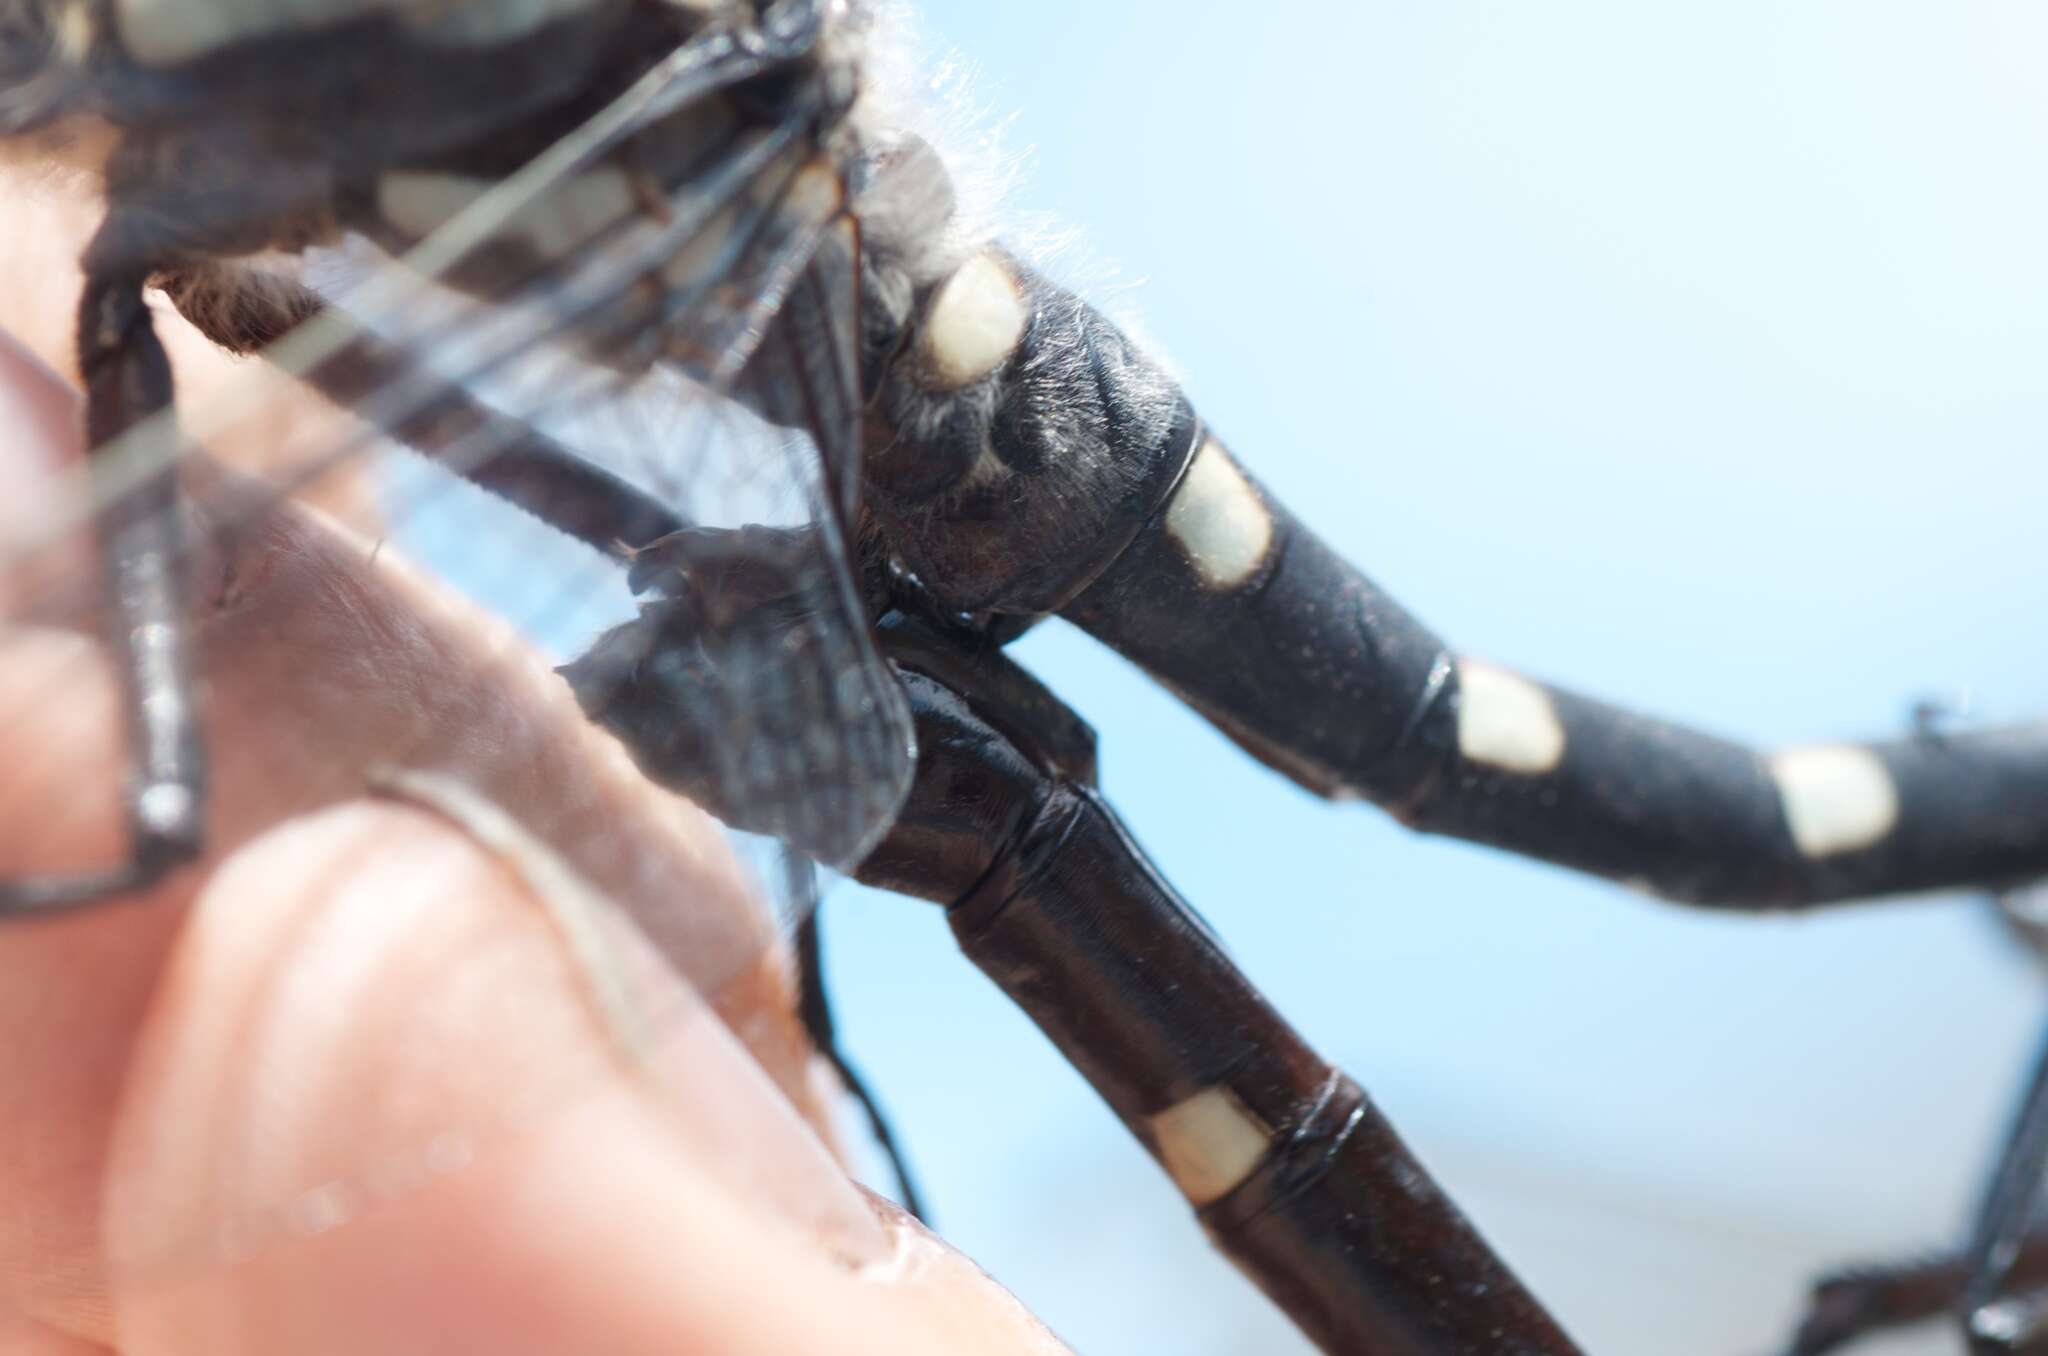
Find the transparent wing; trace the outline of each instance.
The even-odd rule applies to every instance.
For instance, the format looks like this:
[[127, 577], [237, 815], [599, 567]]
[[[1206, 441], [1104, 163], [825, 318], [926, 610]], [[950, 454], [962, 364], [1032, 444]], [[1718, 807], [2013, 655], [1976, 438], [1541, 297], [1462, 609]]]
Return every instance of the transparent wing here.
[[[616, 238], [580, 251], [572, 276], [479, 303], [446, 294], [324, 362], [323, 382], [344, 368], [347, 388], [371, 388], [360, 408], [401, 397], [400, 411], [381, 422], [439, 438], [438, 462], [631, 565], [632, 585], [650, 601], [567, 671], [586, 708], [621, 735], [644, 768], [741, 828], [787, 840], [831, 866], [854, 866], [886, 828], [907, 783], [911, 746], [900, 694], [874, 648], [846, 537], [857, 453], [855, 234], [830, 167], [772, 140], [735, 149], [737, 193], [715, 211], [672, 197], [667, 220], [635, 221]], [[586, 639], [556, 617], [538, 617], [527, 629], [562, 652], [580, 651]], [[450, 514], [397, 512], [394, 517], [447, 543]], [[482, 591], [495, 610], [518, 612], [502, 581], [515, 576], [494, 568]], [[680, 252], [697, 255], [662, 270], [663, 288], [648, 288], [648, 261]], [[449, 568], [461, 569], [475, 504], [467, 506]], [[403, 391], [408, 379], [439, 389], [416, 398]], [[427, 377], [368, 380], [431, 365]], [[565, 311], [602, 318], [564, 328]], [[704, 221], [678, 243], [679, 221]], [[343, 307], [359, 284], [334, 288]]]
[[[174, 457], [195, 466], [200, 630], [215, 773], [212, 853], [224, 854], [282, 819], [383, 786], [460, 788], [437, 802], [468, 824], [502, 813], [522, 845], [506, 859], [553, 858], [623, 913], [700, 995], [717, 996], [757, 973], [777, 931], [709, 889], [691, 805], [619, 775], [623, 759], [573, 745], [571, 689], [533, 651], [568, 660], [576, 698], [626, 738], [640, 764], [737, 828], [787, 838], [830, 865], [852, 865], [886, 828], [910, 775], [909, 719], [870, 633], [846, 538], [857, 437], [854, 358], [857, 246], [836, 169], [815, 144], [816, 108], [798, 96], [772, 124], [711, 109], [717, 91], [759, 67], [731, 49], [683, 55], [522, 171], [450, 208], [416, 240], [361, 241], [305, 265], [323, 309], [230, 383], [110, 448], [114, 486]], [[217, 1232], [238, 1249], [420, 1182], [473, 1127], [430, 1125], [283, 1168], [264, 1158], [256, 1122], [221, 1150], [238, 1216]], [[8, 518], [6, 603], [15, 623], [91, 629], [101, 618], [95, 572], [76, 547], [93, 505], [51, 492], [42, 511]], [[7, 809], [50, 828], [99, 815], [115, 794], [56, 762], [35, 772]], [[85, 674], [103, 666], [85, 645], [7, 699], [16, 730], [84, 709]], [[452, 611], [420, 564], [511, 624], [445, 626]], [[262, 477], [198, 471], [205, 454], [254, 449]], [[603, 978], [617, 949], [573, 926], [583, 967]], [[288, 495], [343, 509], [354, 538], [305, 519]], [[292, 707], [296, 724], [249, 723], [242, 711]], [[337, 1030], [377, 1019], [369, 1009], [332, 1014]], [[624, 204], [592, 188], [598, 177], [633, 189]], [[309, 410], [307, 388], [327, 394], [343, 411]], [[800, 1088], [805, 1071], [784, 1053], [785, 1085]]]
[[[824, 863], [849, 869], [863, 858], [896, 810], [908, 776], [910, 741], [898, 687], [874, 655], [868, 629], [843, 623], [863, 611], [845, 563], [848, 483], [853, 467], [857, 381], [851, 348], [855, 244], [851, 222], [840, 216], [823, 232], [742, 380], [747, 400], [774, 427], [811, 429], [820, 455], [803, 461], [805, 513], [778, 513], [766, 502], [717, 520], [695, 512], [692, 525], [637, 554], [636, 575], [660, 594], [634, 621], [611, 630], [566, 672], [588, 709], [621, 737], [657, 780], [684, 788], [740, 827], [794, 844]], [[740, 493], [788, 499], [755, 469]]]
[[[364, 247], [313, 261], [330, 309], [274, 347], [272, 367], [341, 399], [363, 426], [353, 436], [294, 438], [269, 453], [280, 483], [309, 481], [361, 453], [376, 430], [394, 434], [536, 517], [635, 569], [634, 584], [662, 592], [661, 623], [633, 631], [654, 652], [673, 644], [692, 653], [689, 682], [614, 728], [641, 735], [636, 749], [661, 746], [660, 723], [693, 733], [643, 761], [738, 825], [788, 838], [829, 865], [851, 867], [883, 832], [909, 778], [909, 719], [870, 636], [846, 541], [857, 457], [856, 242], [837, 168], [811, 143], [816, 101], [793, 96], [779, 121], [765, 125], [700, 98], [753, 69], [740, 55], [724, 54], [725, 71], [704, 59], [680, 60], [503, 184], [484, 190], [417, 175], [407, 210], [446, 216], [395, 263]], [[577, 624], [562, 609], [589, 594], [590, 564], [492, 571], [482, 599], [546, 645], [574, 649]], [[461, 544], [448, 568], [473, 577], [456, 555], [487, 547], [492, 537], [429, 478], [410, 477], [384, 500], [394, 540]], [[269, 423], [264, 398], [196, 429], [198, 445], [235, 439], [237, 423]], [[605, 704], [585, 668], [587, 703]], [[162, 455], [148, 438], [128, 452]]]

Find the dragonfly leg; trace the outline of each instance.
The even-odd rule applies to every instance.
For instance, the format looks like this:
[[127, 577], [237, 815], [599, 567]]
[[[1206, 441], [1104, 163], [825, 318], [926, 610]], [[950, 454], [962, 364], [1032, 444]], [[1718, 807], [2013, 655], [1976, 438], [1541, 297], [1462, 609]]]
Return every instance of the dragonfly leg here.
[[[897, 1184], [900, 1201], [909, 1213], [929, 1226], [933, 1221], [917, 1187], [906, 1156], [883, 1109], [844, 1052], [837, 1035], [824, 971], [820, 922], [814, 900], [812, 909], [799, 925], [796, 942], [799, 967], [799, 1017], [815, 1049], [830, 1064], [845, 1088], [864, 1111], [874, 1139], [889, 1163]], [[804, 857], [800, 869], [813, 872], [814, 866]]]
[[192, 664], [193, 639], [188, 612], [188, 557], [174, 437], [122, 440], [122, 435], [152, 419], [168, 421], [173, 402], [172, 373], [144, 299], [151, 243], [143, 216], [114, 209], [87, 248], [77, 330], [80, 367], [85, 379], [89, 481], [94, 499], [92, 522], [110, 615], [108, 639], [117, 661], [122, 707], [133, 763], [126, 794], [130, 839], [127, 859], [103, 870], [0, 882], [0, 915], [36, 912], [109, 900], [145, 888], [201, 851], [206, 775]]
[[1577, 1349], [1416, 1160], [1360, 1087], [1312, 1051], [1232, 962], [1207, 926], [1159, 875], [1088, 780], [1070, 773], [1071, 712], [1040, 741], [1038, 715], [1058, 702], [992, 647], [961, 651], [950, 665], [929, 663], [893, 623], [882, 632], [916, 714], [919, 758], [911, 795], [891, 834], [856, 872], [864, 881], [945, 903], [960, 947], [1032, 1017], [1174, 1179], [1215, 1243], [1326, 1352], [1378, 1356], [1562, 1355]]
[[1893, 1265], [1847, 1269], [1820, 1279], [1813, 1288], [1807, 1311], [1784, 1356], [1823, 1356], [1868, 1335], [1945, 1315], [1955, 1316], [1972, 1356], [2015, 1356], [2048, 1351], [2048, 1230], [2040, 1223], [2044, 1168], [2048, 1170], [2048, 1041], [2044, 1041], [1980, 1206], [1971, 1242], [1966, 1248]]
[[[1969, 1263], [1962, 1251], [1949, 1251], [1895, 1263], [1847, 1268], [1823, 1276], [1812, 1285], [1805, 1313], [1782, 1356], [1823, 1356], [1843, 1349], [1859, 1339], [1918, 1323], [1956, 1314], [1969, 1276]], [[2037, 1228], [2025, 1238], [2011, 1268], [2009, 1283], [2017, 1288], [2048, 1284], [2048, 1233]]]
[[2048, 1351], [2048, 1293], [2032, 1288], [2021, 1267], [2029, 1238], [2040, 1215], [2044, 1170], [2048, 1170], [2048, 1040], [2043, 1041], [1988, 1185], [1965, 1256], [1966, 1274], [1959, 1299], [1964, 1339], [1975, 1356]]
[[[158, 281], [177, 306], [207, 337], [236, 353], [255, 353], [323, 309], [321, 298], [291, 280], [247, 267], [189, 260], [165, 268], [163, 257], [180, 257], [172, 245], [150, 238], [149, 212], [112, 210], [88, 247], [77, 331], [81, 372], [85, 375], [89, 479], [95, 499], [93, 524], [110, 615], [108, 642], [117, 659], [123, 713], [135, 765], [126, 794], [131, 841], [127, 859], [100, 870], [0, 881], [0, 917], [115, 900], [148, 887], [203, 848], [206, 760], [194, 688], [194, 641], [187, 609], [189, 557], [171, 417], [175, 395], [168, 360], [144, 299], [147, 284]], [[451, 385], [395, 431], [431, 456], [455, 447], [488, 449], [466, 473], [484, 487], [602, 548], [676, 533], [685, 523], [643, 494], [576, 456], [527, 424], [495, 413]], [[416, 370], [397, 352], [364, 334], [309, 375], [314, 387], [344, 403]], [[164, 421], [146, 444], [120, 436], [151, 419]]]
[[1973, 1356], [2048, 1356], [2048, 1292], [2038, 1291], [1986, 1304], [1967, 1316], [1965, 1327]]

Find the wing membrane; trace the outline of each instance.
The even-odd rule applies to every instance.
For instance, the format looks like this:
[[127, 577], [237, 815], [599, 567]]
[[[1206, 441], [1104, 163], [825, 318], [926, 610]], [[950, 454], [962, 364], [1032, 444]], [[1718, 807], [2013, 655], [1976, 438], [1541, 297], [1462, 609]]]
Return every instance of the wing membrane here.
[[[238, 442], [262, 443], [268, 479], [210, 494], [202, 510], [222, 541], [268, 537], [283, 557], [313, 554], [311, 539], [270, 512], [278, 499], [377, 462], [380, 531], [563, 657], [607, 625], [646, 638], [648, 609], [635, 616], [625, 576], [660, 541], [684, 533], [774, 533], [776, 589], [733, 616], [699, 608], [683, 650], [691, 681], [682, 705], [645, 714], [693, 732], [698, 762], [679, 781], [734, 825], [784, 835], [832, 865], [852, 865], [886, 827], [909, 776], [909, 721], [868, 628], [846, 541], [857, 447], [854, 241], [835, 167], [820, 155], [817, 102], [796, 96], [773, 125], [691, 115], [719, 90], [764, 68], [760, 55], [723, 37], [685, 50], [527, 168], [465, 200], [416, 242], [357, 243], [308, 265], [305, 276], [326, 303], [217, 400], [135, 429], [108, 453], [135, 479], [168, 459]], [[634, 915], [698, 991], [713, 995], [757, 965], [772, 935], [661, 909], [667, 857], [638, 844], [677, 814], [577, 773], [546, 725], [488, 711], [492, 692], [553, 680], [510, 644], [485, 657], [439, 653], [369, 597], [389, 582], [374, 568], [305, 593], [289, 618], [245, 602], [209, 619], [206, 650], [241, 655], [251, 629], [284, 632], [311, 610], [322, 623], [281, 662], [211, 676], [216, 707], [289, 683], [314, 688], [332, 716], [297, 745], [235, 746], [223, 760], [221, 784], [286, 787], [263, 803], [221, 807], [227, 846], [278, 816], [360, 794], [371, 765], [452, 778], [519, 813], [537, 798], [553, 807], [523, 826]], [[293, 1180], [226, 1164], [251, 1212], [237, 1236], [268, 1236], [292, 1215], [294, 1191], [330, 1200], [351, 1167], [338, 1161]], [[652, 200], [623, 213], [586, 213], [580, 192], [668, 134]], [[59, 543], [93, 512], [90, 505], [9, 530], [5, 564]], [[341, 713], [360, 694], [384, 707], [362, 723], [398, 733], [333, 759]], [[411, 1144], [364, 1149], [386, 1181], [413, 1181]], [[74, 699], [62, 674], [16, 714], [34, 720]], [[347, 418], [305, 417], [303, 386], [333, 396]], [[387, 438], [416, 445], [432, 464], [385, 461]], [[648, 606], [669, 622], [685, 582]], [[228, 579], [219, 597], [260, 593], [251, 581]], [[534, 514], [560, 520], [568, 537], [535, 526]], [[506, 515], [475, 484], [526, 510]], [[357, 1177], [342, 1195], [376, 1194]]]
[[[742, 380], [742, 392], [772, 424], [812, 429], [820, 454], [808, 492], [813, 511], [806, 523], [732, 542], [715, 533], [687, 533], [678, 548], [686, 558], [751, 572], [743, 590], [760, 597], [724, 626], [706, 628], [703, 617], [721, 604], [682, 582], [631, 623], [615, 629], [566, 672], [589, 709], [623, 737], [650, 774], [728, 809], [735, 824], [795, 844], [827, 864], [849, 869], [863, 859], [888, 826], [907, 788], [913, 757], [911, 729], [900, 690], [877, 654], [868, 627], [838, 624], [861, 610], [846, 570], [817, 571], [806, 562], [848, 560], [846, 487], [857, 451], [854, 224], [840, 215], [821, 233]], [[654, 560], [643, 568], [657, 577], [663, 566]]]
[[[308, 481], [347, 461], [385, 431], [427, 448], [442, 466], [491, 487], [538, 478], [544, 490], [513, 494], [530, 511], [555, 514], [565, 477], [593, 496], [564, 510], [565, 526], [595, 546], [644, 547], [643, 532], [772, 525], [790, 529], [775, 556], [784, 590], [690, 687], [701, 744], [718, 768], [672, 775], [732, 821], [789, 836], [829, 865], [851, 867], [885, 829], [909, 777], [908, 721], [892, 679], [876, 653], [850, 569], [845, 529], [858, 430], [852, 355], [856, 256], [838, 171], [813, 145], [817, 100], [793, 96], [777, 122], [760, 126], [705, 101], [705, 95], [760, 68], [741, 48], [710, 42], [665, 64], [594, 120], [504, 182], [448, 202], [447, 218], [395, 262], [354, 251], [324, 290], [334, 305], [271, 350], [273, 368], [345, 399], [361, 427], [338, 439], [326, 431], [273, 452], [285, 483]], [[587, 589], [591, 565], [547, 564], [557, 583], [520, 599], [498, 580], [484, 599], [560, 649], [570, 648], [563, 600]], [[651, 176], [662, 197], [655, 209], [591, 191], [626, 171], [605, 158], [630, 145], [632, 171]], [[394, 505], [396, 536], [407, 541], [416, 507]], [[744, 409], [707, 407], [702, 392], [731, 392]], [[196, 441], [233, 436], [215, 417]]]

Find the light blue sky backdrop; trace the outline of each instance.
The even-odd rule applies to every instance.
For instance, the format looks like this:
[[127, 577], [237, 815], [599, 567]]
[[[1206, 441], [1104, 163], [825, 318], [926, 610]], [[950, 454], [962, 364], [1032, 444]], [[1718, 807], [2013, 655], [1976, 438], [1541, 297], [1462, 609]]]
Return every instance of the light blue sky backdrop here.
[[[2048, 435], [2048, 11], [2021, 3], [1650, 6], [1613, 2], [1384, 4], [928, 0], [928, 26], [979, 63], [981, 93], [1037, 158], [1017, 203], [1079, 225], [1187, 379], [1198, 405], [1267, 486], [1457, 644], [1567, 685], [1758, 742], [1892, 732], [1915, 694], [1969, 692], [1984, 715], [2015, 720], [2048, 711], [2048, 558], [2041, 521]], [[1055, 625], [1020, 650], [1101, 729], [1105, 786], [1145, 843], [1286, 1011], [1363, 1082], [1592, 1351], [1644, 1355], [1762, 1351], [1790, 1317], [1802, 1271], [1823, 1258], [1932, 1243], [1955, 1227], [2048, 995], [1967, 900], [1762, 922], [1683, 912], [1475, 847], [1417, 839], [1367, 807], [1325, 807], [1251, 762], [1113, 657]], [[953, 950], [936, 909], [847, 891], [832, 901], [829, 935], [848, 1040], [899, 1121], [946, 1232], [1089, 1353], [1280, 1352], [1298, 1342], [1206, 1248], [1172, 1191], [1052, 1049]]]

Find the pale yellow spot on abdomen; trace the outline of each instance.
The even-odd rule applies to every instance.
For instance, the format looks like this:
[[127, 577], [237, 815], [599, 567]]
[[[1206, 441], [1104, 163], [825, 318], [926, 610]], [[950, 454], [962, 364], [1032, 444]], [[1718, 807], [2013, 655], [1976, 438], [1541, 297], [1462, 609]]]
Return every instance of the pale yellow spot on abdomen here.
[[1788, 828], [1796, 846], [1808, 858], [1819, 858], [1868, 847], [1889, 833], [1899, 818], [1897, 788], [1881, 759], [1867, 749], [1850, 746], [1819, 746], [1784, 750], [1769, 758], [1770, 772], [1777, 785]]
[[1227, 1088], [1219, 1086], [1207, 1088], [1150, 1118], [1150, 1127], [1162, 1164], [1192, 1205], [1199, 1207], [1222, 1197], [1244, 1180], [1263, 1158], [1271, 1142], [1270, 1130]]
[[1272, 518], [1257, 492], [1218, 442], [1204, 439], [1164, 515], [1165, 530], [1176, 541], [1205, 585], [1218, 590], [1236, 587], [1251, 578], [1265, 558], [1275, 533]]
[[1459, 659], [1458, 751], [1468, 760], [1523, 775], [1539, 775], [1554, 770], [1561, 762], [1566, 744], [1566, 734], [1550, 697], [1540, 686], [1515, 673], [1483, 661]]

